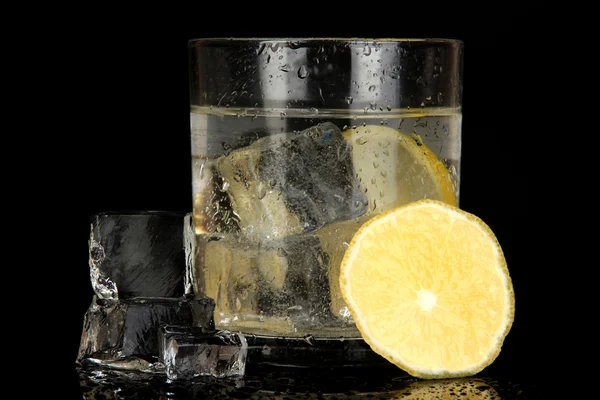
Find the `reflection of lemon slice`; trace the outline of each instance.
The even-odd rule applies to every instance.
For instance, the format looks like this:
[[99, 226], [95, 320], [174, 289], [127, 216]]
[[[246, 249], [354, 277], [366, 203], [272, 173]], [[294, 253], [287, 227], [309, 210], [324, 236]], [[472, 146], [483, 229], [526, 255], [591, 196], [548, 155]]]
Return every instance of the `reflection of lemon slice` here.
[[408, 387], [393, 397], [391, 399], [418, 400], [457, 400], [462, 399], [501, 400], [500, 396], [494, 388], [481, 379], [474, 378], [468, 379], [462, 378], [460, 379], [452, 379], [433, 381], [419, 381], [411, 383]]
[[470, 376], [482, 370], [497, 357], [514, 318], [514, 292], [502, 250], [494, 234], [486, 224], [475, 216], [443, 202], [431, 200], [420, 200], [375, 216], [364, 224], [353, 237], [341, 263], [340, 276], [341, 293], [363, 338], [375, 351], [412, 375], [423, 378], [440, 378]]
[[446, 167], [430, 149], [417, 138], [414, 138], [389, 127], [373, 125], [366, 125], [346, 130], [342, 133], [346, 139], [353, 147], [352, 153], [355, 170], [359, 179], [369, 198], [369, 215], [388, 210], [400, 205], [426, 198], [443, 201], [453, 205], [457, 205], [457, 197], [453, 182], [453, 178]]

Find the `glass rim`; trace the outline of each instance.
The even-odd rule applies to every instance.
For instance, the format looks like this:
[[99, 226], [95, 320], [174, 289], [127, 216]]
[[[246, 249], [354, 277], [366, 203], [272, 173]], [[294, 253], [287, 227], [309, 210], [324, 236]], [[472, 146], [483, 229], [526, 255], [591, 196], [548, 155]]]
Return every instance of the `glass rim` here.
[[209, 37], [207, 38], [195, 38], [188, 41], [190, 46], [201, 44], [211, 45], [212, 44], [241, 44], [253, 42], [268, 44], [281, 44], [292, 43], [298, 46], [304, 44], [337, 42], [360, 45], [367, 44], [388, 44], [411, 43], [444, 44], [453, 44], [462, 46], [464, 43], [461, 39], [432, 37], [430, 38], [370, 38], [348, 37], [249, 37], [245, 38], [239, 37]]

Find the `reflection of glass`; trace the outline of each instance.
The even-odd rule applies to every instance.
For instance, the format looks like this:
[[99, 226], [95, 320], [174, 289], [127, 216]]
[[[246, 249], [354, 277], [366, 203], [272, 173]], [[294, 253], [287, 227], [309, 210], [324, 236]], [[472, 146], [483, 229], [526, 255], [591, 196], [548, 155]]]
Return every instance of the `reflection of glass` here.
[[354, 233], [366, 219], [396, 206], [426, 197], [457, 204], [459, 195], [461, 106], [461, 41], [425, 39], [354, 40], [336, 39], [200, 39], [189, 42], [190, 66], [194, 249], [191, 288], [196, 295], [212, 297], [216, 302], [215, 322], [217, 327], [253, 334], [293, 337], [298, 336], [360, 338], [338, 288], [339, 267], [345, 250]]

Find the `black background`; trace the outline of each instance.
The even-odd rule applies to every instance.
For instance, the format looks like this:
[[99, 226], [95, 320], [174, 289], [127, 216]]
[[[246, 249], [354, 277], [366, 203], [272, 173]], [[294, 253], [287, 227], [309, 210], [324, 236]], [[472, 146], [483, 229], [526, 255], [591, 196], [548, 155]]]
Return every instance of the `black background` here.
[[[213, 11], [199, 6], [180, 10], [160, 5], [136, 9], [107, 8], [92, 4], [78, 10], [76, 19], [64, 15], [30, 43], [33, 49], [41, 46], [33, 67], [38, 81], [50, 84], [33, 92], [41, 119], [39, 149], [43, 153], [41, 165], [45, 177], [36, 184], [35, 210], [45, 212], [44, 222], [60, 220], [60, 231], [47, 235], [54, 252], [58, 244], [66, 251], [53, 259], [45, 284], [59, 281], [63, 288], [54, 293], [60, 304], [60, 313], [44, 313], [47, 321], [55, 321], [46, 329], [55, 335], [53, 346], [60, 348], [56, 384], [66, 383], [70, 395], [76, 387], [74, 368], [84, 314], [94, 294], [89, 281], [88, 256], [89, 216], [100, 211], [129, 209], [191, 211], [191, 182], [187, 40], [204, 37], [444, 37], [464, 40], [463, 128], [461, 208], [478, 216], [492, 228], [504, 250], [516, 294], [516, 313], [514, 325], [496, 362], [485, 371], [489, 375], [507, 376], [517, 381], [532, 379], [536, 347], [533, 318], [534, 275], [527, 260], [531, 193], [527, 182], [531, 165], [526, 149], [533, 127], [522, 122], [524, 113], [532, 112], [537, 95], [537, 41], [551, 33], [546, 22], [546, 6], [541, 2], [510, 2], [447, 6], [395, 3], [345, 5], [343, 13], [317, 3], [299, 2], [292, 4], [246, 4], [244, 11], [233, 12], [240, 7], [228, 3], [216, 4]], [[61, 331], [50, 328], [58, 323]]]

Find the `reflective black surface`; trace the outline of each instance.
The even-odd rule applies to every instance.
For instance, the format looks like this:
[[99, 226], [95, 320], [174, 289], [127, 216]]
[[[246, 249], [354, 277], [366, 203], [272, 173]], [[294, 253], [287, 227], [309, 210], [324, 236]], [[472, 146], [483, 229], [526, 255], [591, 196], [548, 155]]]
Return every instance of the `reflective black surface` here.
[[412, 377], [392, 365], [384, 367], [328, 368], [290, 368], [248, 365], [245, 377], [238, 379], [218, 379], [210, 377], [201, 377], [191, 381], [168, 381], [164, 375], [155, 375], [94, 369], [77, 369], [81, 395], [84, 400], [116, 399], [155, 399], [159, 400], [192, 399], [355, 399], [529, 399], [540, 398], [537, 386], [532, 383], [515, 382], [506, 378], [495, 378], [482, 374], [473, 377], [436, 380], [423, 380]]

